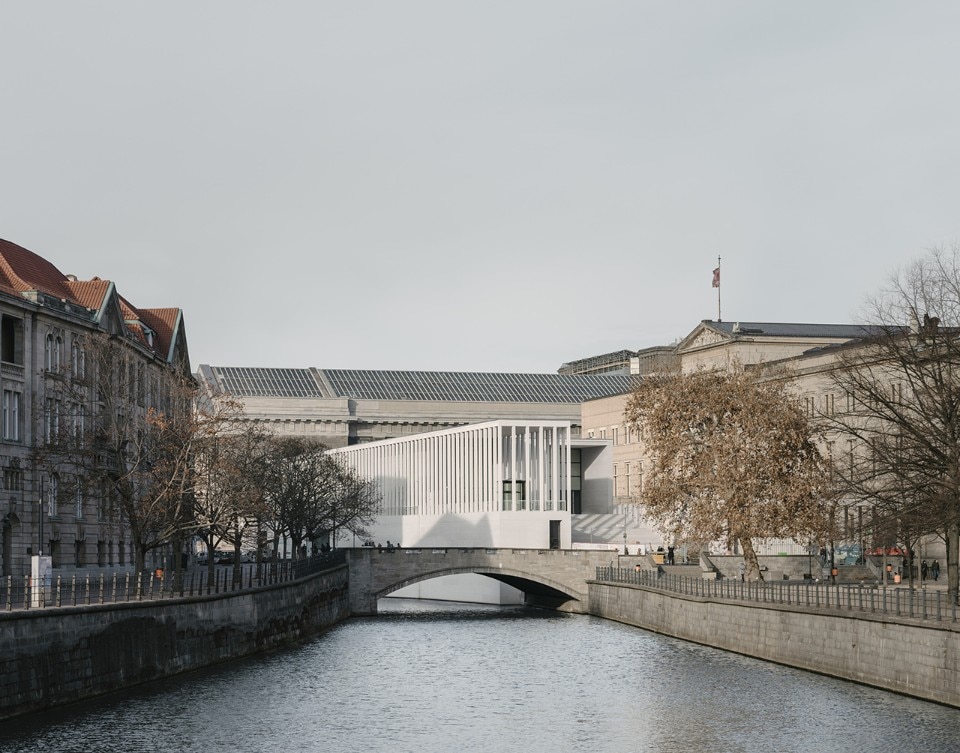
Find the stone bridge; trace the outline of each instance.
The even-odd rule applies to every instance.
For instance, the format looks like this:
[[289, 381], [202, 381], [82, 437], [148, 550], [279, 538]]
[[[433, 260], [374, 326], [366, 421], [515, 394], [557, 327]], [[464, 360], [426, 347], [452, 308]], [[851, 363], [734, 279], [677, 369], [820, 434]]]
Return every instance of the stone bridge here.
[[364, 547], [348, 550], [350, 607], [354, 615], [376, 614], [378, 599], [408, 585], [440, 576], [468, 573], [482, 574], [507, 584], [525, 593], [527, 604], [578, 613], [588, 613], [587, 581], [595, 577], [597, 567], [608, 566], [617, 562], [618, 553], [613, 551], [534, 549], [448, 548], [424, 548], [381, 550]]

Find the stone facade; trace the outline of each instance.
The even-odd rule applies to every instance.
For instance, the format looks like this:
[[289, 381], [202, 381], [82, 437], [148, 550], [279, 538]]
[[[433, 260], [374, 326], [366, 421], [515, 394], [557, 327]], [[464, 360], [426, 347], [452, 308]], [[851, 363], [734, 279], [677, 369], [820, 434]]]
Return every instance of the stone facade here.
[[125, 390], [131, 410], [145, 412], [162, 400], [159, 386], [168, 374], [190, 377], [189, 357], [182, 313], [176, 308], [140, 309], [121, 296], [114, 282], [96, 277], [86, 281], [61, 273], [54, 265], [30, 251], [0, 239], [0, 474], [0, 575], [29, 575], [32, 555], [49, 555], [58, 573], [130, 567], [134, 556], [128, 535], [101, 489], [83, 487], [74, 475], [50, 460], [37, 460], [36, 450], [62, 432], [87, 430], [91, 425], [91, 412], [103, 402], [95, 390], [105, 382], [96, 378], [97, 363], [89, 351], [95, 339], [109, 340], [122, 354], [114, 389]]
[[589, 583], [589, 613], [667, 635], [761, 659], [837, 677], [936, 702], [960, 707], [960, 629], [951, 623], [912, 623], [902, 618], [895, 621], [868, 615], [848, 616], [783, 605], [747, 605], [656, 591], [639, 586], [595, 583]]
[[0, 718], [36, 711], [278, 647], [313, 635], [349, 616], [348, 567], [340, 567], [302, 580], [245, 592], [157, 601], [71, 607], [0, 613], [0, 656], [9, 657], [0, 668]]

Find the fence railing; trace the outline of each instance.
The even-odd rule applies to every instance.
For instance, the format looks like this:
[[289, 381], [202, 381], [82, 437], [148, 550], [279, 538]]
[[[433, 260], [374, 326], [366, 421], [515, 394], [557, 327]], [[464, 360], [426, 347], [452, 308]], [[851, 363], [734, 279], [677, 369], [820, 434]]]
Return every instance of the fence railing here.
[[943, 590], [915, 589], [858, 584], [836, 584], [789, 581], [742, 581], [735, 579], [705, 579], [680, 576], [656, 570], [611, 567], [596, 568], [596, 581], [638, 585], [679, 594], [748, 603], [756, 603], [874, 614], [890, 617], [907, 618], [958, 623], [958, 605]]
[[339, 550], [302, 559], [241, 565], [239, 572], [231, 565], [215, 565], [212, 579], [206, 567], [186, 570], [180, 573], [158, 570], [152, 572], [73, 575], [67, 576], [53, 575], [49, 582], [33, 581], [30, 576], [8, 576], [0, 579], [0, 610], [9, 611], [180, 598], [243, 591], [297, 580], [345, 563], [345, 552]]

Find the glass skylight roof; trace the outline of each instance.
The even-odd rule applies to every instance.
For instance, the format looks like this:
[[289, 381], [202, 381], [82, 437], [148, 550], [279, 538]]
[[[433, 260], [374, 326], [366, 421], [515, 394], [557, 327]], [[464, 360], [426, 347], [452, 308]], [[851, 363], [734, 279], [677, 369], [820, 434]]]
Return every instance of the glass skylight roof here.
[[579, 403], [586, 400], [630, 391], [633, 383], [630, 376], [443, 372], [356, 370], [328, 370], [322, 371], [337, 396], [359, 399], [407, 400], [475, 402]]
[[595, 398], [624, 393], [633, 388], [633, 378], [625, 375], [577, 375], [404, 371], [207, 367], [201, 367], [202, 371], [213, 375], [220, 389], [235, 396], [309, 398], [339, 397], [376, 400], [408, 400], [450, 402], [508, 402], [572, 404]]
[[212, 370], [220, 386], [225, 392], [238, 396], [267, 397], [324, 397], [324, 393], [317, 383], [309, 369], [251, 368], [221, 367], [213, 367]]

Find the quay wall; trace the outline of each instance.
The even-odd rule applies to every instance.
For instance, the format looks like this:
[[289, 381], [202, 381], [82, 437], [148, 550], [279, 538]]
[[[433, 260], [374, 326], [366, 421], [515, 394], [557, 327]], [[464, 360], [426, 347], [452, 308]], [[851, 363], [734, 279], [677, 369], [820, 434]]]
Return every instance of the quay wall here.
[[323, 630], [350, 615], [347, 565], [343, 565], [302, 579], [246, 591], [152, 601], [0, 612], [0, 656], [10, 657], [0, 665], [0, 718], [32, 712], [294, 643]]
[[591, 614], [679, 638], [786, 665], [857, 682], [960, 708], [960, 629], [948, 623], [932, 623], [900, 617], [895, 620], [859, 612], [849, 617], [821, 610], [770, 604], [741, 604], [704, 597], [667, 593], [641, 586], [590, 581], [588, 587]]

